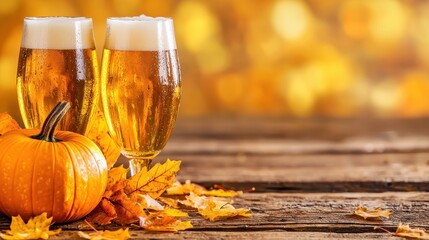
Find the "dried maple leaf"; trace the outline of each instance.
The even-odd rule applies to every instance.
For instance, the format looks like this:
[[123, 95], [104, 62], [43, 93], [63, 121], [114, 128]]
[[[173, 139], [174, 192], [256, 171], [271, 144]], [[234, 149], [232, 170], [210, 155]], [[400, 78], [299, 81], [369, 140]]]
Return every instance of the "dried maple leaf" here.
[[131, 237], [128, 231], [129, 229], [127, 228], [125, 229], [119, 229], [115, 231], [111, 231], [107, 230], [103, 231], [97, 231], [89, 233], [80, 231], [79, 230], [78, 234], [81, 238], [95, 240], [125, 240], [131, 238]]
[[51, 225], [52, 217], [47, 219], [47, 213], [42, 213], [42, 214], [30, 219], [26, 224], [20, 216], [12, 217], [12, 221], [10, 226], [10, 230], [7, 230], [5, 234], [0, 233], [0, 238], [5, 239], [40, 239], [38, 238], [47, 239], [51, 236], [55, 235], [61, 232], [61, 229], [49, 230], [49, 228]]
[[91, 120], [91, 123], [86, 134], [86, 136], [96, 143], [99, 147], [103, 153], [106, 159], [108, 167], [112, 167], [117, 160], [120, 154], [120, 149], [118, 145], [114, 141], [110, 135], [108, 129], [107, 123], [103, 113], [99, 108], [94, 116], [94, 119]]
[[374, 229], [380, 229], [394, 236], [396, 236], [409, 239], [414, 239], [429, 240], [429, 233], [425, 232], [423, 229], [417, 228], [410, 228], [408, 224], [405, 224], [399, 223], [398, 228], [397, 226], [396, 232], [391, 232], [381, 227], [374, 227]]
[[381, 218], [379, 217], [389, 218], [392, 213], [390, 210], [384, 210], [378, 207], [374, 209], [368, 209], [360, 205], [359, 204], [358, 208], [352, 213], [358, 216], [365, 218], [363, 219], [372, 218]]
[[140, 227], [141, 227], [148, 231], [167, 232], [176, 232], [180, 230], [185, 230], [193, 227], [190, 221], [183, 221], [174, 216], [166, 216], [161, 213], [155, 213], [145, 217], [140, 217]]
[[235, 197], [235, 196], [243, 194], [243, 191], [225, 190], [227, 189], [220, 188], [220, 186], [216, 185], [218, 189], [207, 190], [207, 189], [200, 185], [193, 183], [192, 184], [190, 180], [186, 180], [184, 184], [179, 183], [181, 182], [176, 182], [169, 188], [166, 190], [167, 195], [186, 195], [191, 193], [191, 192], [198, 195], [210, 196], [223, 197]]
[[9, 114], [5, 113], [0, 113], [0, 136], [9, 131], [18, 129], [20, 128], [18, 124]]
[[181, 161], [177, 161], [168, 159], [164, 164], [157, 163], [156, 165], [152, 167], [149, 171], [145, 168], [143, 170], [132, 177], [126, 180], [125, 190], [124, 188], [125, 193], [131, 197], [136, 196], [139, 194], [148, 195], [155, 199], [159, 196], [174, 183], [176, 175], [180, 168]]
[[157, 164], [147, 172], [146, 168], [129, 179], [126, 179], [126, 173], [129, 171], [121, 166], [113, 168], [109, 171], [108, 186], [99, 205], [87, 217], [88, 221], [104, 225], [113, 222], [120, 224], [130, 224], [138, 221], [140, 216], [146, 217], [146, 210], [162, 210], [163, 206], [154, 199], [160, 195], [169, 187], [173, 184], [181, 162], [177, 161], [168, 160], [163, 164]]
[[179, 205], [178, 199], [171, 198], [165, 197], [158, 197], [157, 200], [161, 201], [163, 203], [167, 206], [174, 208], [178, 208], [179, 207], [178, 203]]
[[187, 196], [185, 201], [179, 201], [183, 204], [197, 209], [199, 214], [205, 218], [211, 221], [216, 221], [234, 217], [252, 217], [249, 209], [242, 208], [236, 209], [230, 202], [221, 200], [211, 197], [198, 196], [192, 193], [188, 196]]

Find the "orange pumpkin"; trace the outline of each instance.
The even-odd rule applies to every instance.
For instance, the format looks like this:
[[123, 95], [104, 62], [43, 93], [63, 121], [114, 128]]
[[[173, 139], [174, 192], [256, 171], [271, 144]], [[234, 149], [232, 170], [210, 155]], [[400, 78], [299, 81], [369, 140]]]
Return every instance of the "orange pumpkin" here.
[[19, 214], [23, 219], [27, 220], [31, 217], [46, 212], [53, 217], [54, 222], [68, 222], [82, 218], [92, 211], [100, 201], [107, 185], [107, 167], [105, 158], [96, 144], [86, 137], [75, 133], [64, 131], [59, 131], [54, 134], [56, 126], [70, 107], [68, 102], [62, 101], [54, 108], [47, 118], [39, 134], [37, 129], [22, 129], [10, 131], [0, 137], [0, 211], [9, 216], [15, 216]]

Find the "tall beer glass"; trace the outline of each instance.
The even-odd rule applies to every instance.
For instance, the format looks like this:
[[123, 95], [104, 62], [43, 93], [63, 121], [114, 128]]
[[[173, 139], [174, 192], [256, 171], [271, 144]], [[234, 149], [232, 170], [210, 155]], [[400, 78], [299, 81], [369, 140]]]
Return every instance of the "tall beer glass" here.
[[44, 120], [54, 106], [61, 100], [66, 100], [70, 102], [71, 108], [69, 112], [59, 124], [59, 129], [85, 134], [87, 126], [98, 100], [99, 92], [99, 80], [98, 65], [93, 36], [91, 19], [82, 17], [38, 17], [24, 18], [24, 28], [19, 59], [17, 75], [17, 88], [20, 111], [26, 128], [41, 128]]
[[111, 18], [107, 19], [107, 31], [102, 63], [101, 79], [102, 83], [102, 101], [111, 135], [122, 148], [122, 154], [130, 160], [131, 175], [134, 175], [144, 167], [148, 167], [154, 157], [158, 155], [167, 142], [172, 131], [178, 110], [181, 93], [180, 72], [172, 19], [164, 18], [152, 18], [144, 16], [139, 17]]

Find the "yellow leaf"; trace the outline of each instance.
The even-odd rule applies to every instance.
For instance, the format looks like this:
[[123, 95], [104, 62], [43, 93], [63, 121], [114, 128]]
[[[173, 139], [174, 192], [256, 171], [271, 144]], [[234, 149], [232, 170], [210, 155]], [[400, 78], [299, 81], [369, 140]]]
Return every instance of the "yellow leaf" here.
[[120, 155], [120, 148], [114, 141], [110, 135], [107, 123], [103, 113], [99, 108], [90, 123], [86, 136], [97, 144], [104, 155], [106, 159], [107, 164], [109, 168], [112, 167], [117, 160]]
[[20, 128], [18, 124], [9, 114], [5, 113], [0, 113], [0, 136], [7, 132], [13, 130], [18, 129]]
[[103, 231], [99, 231], [88, 233], [80, 231], [79, 230], [78, 235], [82, 238], [94, 240], [125, 240], [131, 238], [131, 237], [128, 231], [129, 229], [127, 228], [125, 229], [119, 229], [115, 231], [111, 231], [107, 230]]
[[108, 183], [106, 189], [110, 189], [117, 183], [121, 180], [125, 180], [127, 175], [128, 169], [123, 167], [123, 165], [121, 165], [121, 166], [110, 169], [108, 175]]
[[176, 175], [180, 168], [181, 161], [177, 161], [168, 159], [164, 164], [157, 163], [156, 165], [152, 167], [149, 171], [145, 168], [143, 170], [132, 177], [126, 180], [125, 185], [125, 193], [132, 198], [138, 194], [145, 194], [155, 199], [157, 198], [167, 189], [174, 183]]
[[183, 204], [197, 209], [200, 215], [207, 219], [211, 221], [216, 221], [234, 217], [251, 217], [250, 209], [245, 209], [243, 208], [237, 209], [233, 206], [232, 206], [230, 202], [224, 201], [211, 197], [198, 196], [192, 193], [188, 196], [187, 196], [185, 201], [179, 201]]
[[178, 200], [176, 199], [165, 197], [158, 197], [157, 199], [166, 205], [173, 208], [178, 208]]
[[168, 209], [163, 210], [160, 214], [164, 216], [183, 217], [187, 217], [189, 216], [188, 213], [182, 211], [178, 209], [166, 208]]
[[404, 224], [400, 223], [397, 228], [396, 232], [393, 234], [396, 236], [413, 239], [427, 239], [429, 240], [429, 234], [423, 230], [418, 228], [410, 228], [408, 224]]
[[182, 221], [177, 218], [178, 217], [168, 216], [163, 216], [156, 214], [151, 214], [150, 216], [146, 217], [140, 217], [140, 226], [146, 230], [148, 231], [167, 232], [176, 232], [181, 230], [185, 230], [193, 227], [190, 221]]
[[358, 216], [365, 218], [363, 219], [372, 218], [381, 218], [379, 217], [389, 218], [391, 214], [392, 214], [390, 210], [384, 210], [380, 208], [379, 207], [371, 210], [372, 209], [368, 209], [360, 205], [359, 204], [358, 208], [352, 213]]
[[6, 230], [6, 234], [0, 233], [0, 238], [7, 239], [40, 239], [38, 238], [47, 239], [51, 236], [55, 235], [61, 232], [61, 229], [49, 230], [49, 228], [51, 225], [52, 217], [47, 219], [47, 213], [43, 213], [40, 215], [30, 219], [27, 224], [24, 222], [20, 216], [12, 217], [12, 221], [10, 226], [10, 230]]
[[182, 184], [179, 182], [175, 182], [171, 187], [167, 189], [167, 195], [186, 195], [192, 193], [199, 195], [211, 196], [222, 197], [235, 197], [235, 196], [243, 194], [243, 192], [241, 191], [237, 191], [222, 189], [218, 189], [208, 190], [202, 186], [191, 182], [190, 180], [186, 180], [184, 184]]

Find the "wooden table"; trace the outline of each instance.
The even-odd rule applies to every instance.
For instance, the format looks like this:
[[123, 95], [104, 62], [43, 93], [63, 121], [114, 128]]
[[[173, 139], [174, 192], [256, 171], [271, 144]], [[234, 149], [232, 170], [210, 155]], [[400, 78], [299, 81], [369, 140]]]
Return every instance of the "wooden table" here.
[[[158, 234], [135, 230], [131, 231], [133, 238], [162, 239], [377, 239], [398, 239], [378, 230], [373, 230], [374, 226], [381, 226], [394, 232], [399, 222], [429, 230], [429, 120], [370, 120], [366, 119], [352, 120], [288, 120], [276, 119], [272, 120], [256, 119], [251, 120], [211, 119], [188, 120], [180, 119], [169, 143], [157, 160], [164, 161], [168, 157], [182, 160], [182, 168], [178, 176], [181, 181], [188, 179], [206, 186], [219, 184], [228, 188], [241, 189], [256, 187], [256, 192], [245, 194], [235, 199], [235, 206], [250, 208], [254, 217], [228, 220], [212, 223], [194, 215], [190, 218], [195, 228], [177, 233]], [[350, 214], [360, 204], [370, 207], [381, 207], [394, 211], [390, 219], [369, 221]], [[88, 226], [80, 222], [60, 226], [65, 230], [60, 236], [51, 239], [67, 239], [77, 237], [76, 230], [88, 230]], [[0, 217], [0, 229], [6, 229], [11, 221], [5, 217]]]

